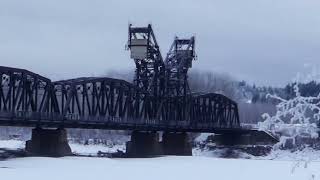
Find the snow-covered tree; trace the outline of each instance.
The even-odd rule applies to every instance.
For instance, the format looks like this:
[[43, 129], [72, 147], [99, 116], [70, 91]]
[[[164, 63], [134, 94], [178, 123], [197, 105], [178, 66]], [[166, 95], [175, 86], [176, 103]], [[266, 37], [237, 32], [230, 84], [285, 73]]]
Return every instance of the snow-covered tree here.
[[280, 136], [280, 143], [277, 145], [284, 145], [289, 138], [294, 145], [297, 137], [310, 138], [318, 138], [318, 127], [320, 120], [320, 93], [316, 96], [302, 96], [299, 89], [299, 84], [310, 80], [316, 80], [320, 81], [320, 76], [316, 73], [312, 72], [311, 75], [303, 76], [299, 75], [294, 84], [293, 83], [294, 97], [290, 99], [284, 99], [276, 95], [272, 95], [268, 94], [268, 98], [272, 98], [278, 100], [279, 102], [276, 106], [276, 111], [275, 115], [270, 115], [266, 113], [262, 115], [265, 120], [264, 122], [259, 123], [259, 128], [262, 130], [267, 130], [276, 135]]

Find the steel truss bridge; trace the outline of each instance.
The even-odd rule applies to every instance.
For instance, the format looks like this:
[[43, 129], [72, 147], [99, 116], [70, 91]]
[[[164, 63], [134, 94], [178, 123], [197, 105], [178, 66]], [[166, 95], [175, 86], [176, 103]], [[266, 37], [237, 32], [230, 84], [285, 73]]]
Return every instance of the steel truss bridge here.
[[0, 66], [0, 125], [11, 126], [29, 126], [79, 128], [135, 130], [152, 131], [195, 132], [216, 132], [241, 131], [237, 104], [223, 95], [214, 93], [191, 93], [187, 81], [187, 72], [196, 56], [194, 49], [195, 42], [194, 37], [187, 39], [175, 38], [173, 43], [165, 59], [162, 58], [154, 33], [150, 25], [146, 27], [133, 27], [129, 25], [129, 31], [128, 48], [131, 52], [131, 56], [136, 65], [136, 72], [133, 84], [123, 80], [104, 77], [86, 77], [53, 82], [49, 79], [38, 74], [22, 69]]

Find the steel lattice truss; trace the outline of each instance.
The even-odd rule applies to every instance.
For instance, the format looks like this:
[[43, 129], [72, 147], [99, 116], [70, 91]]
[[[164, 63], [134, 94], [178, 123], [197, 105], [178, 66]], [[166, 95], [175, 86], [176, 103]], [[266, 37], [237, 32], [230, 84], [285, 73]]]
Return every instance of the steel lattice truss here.
[[164, 82], [165, 74], [164, 75], [165, 68], [162, 56], [154, 34], [150, 24], [146, 27], [132, 27], [130, 24], [129, 28], [128, 47], [131, 51], [131, 57], [134, 61], [136, 66], [136, 72], [134, 81], [134, 85], [135, 85], [145, 92], [154, 96], [161, 96], [164, 94], [165, 86]]
[[192, 62], [195, 58], [195, 41], [193, 36], [189, 39], [180, 39], [176, 37], [168, 53], [165, 61], [166, 71], [166, 80], [167, 84], [166, 89], [167, 94], [171, 96], [185, 96], [190, 93], [190, 90], [188, 85], [187, 76], [188, 71], [192, 66]]
[[0, 110], [7, 112], [50, 112], [55, 107], [54, 103], [51, 98], [54, 94], [52, 86], [51, 80], [26, 70], [14, 68], [4, 67], [0, 66]]
[[119, 129], [140, 130], [191, 131], [200, 132], [214, 132], [225, 129], [236, 129], [240, 127], [237, 104], [223, 95], [213, 93], [196, 95], [189, 92], [187, 81], [187, 73], [195, 56], [194, 49], [194, 37], [187, 39], [180, 39], [176, 38], [168, 54], [165, 63], [162, 59], [158, 45], [150, 25], [143, 28], [129, 26], [129, 39], [128, 46], [131, 51], [139, 46], [147, 46], [147, 50], [138, 49], [138, 53], [131, 55], [136, 64], [136, 76], [133, 84], [122, 80], [103, 77], [88, 77], [52, 82], [51, 80], [26, 70], [6, 67], [0, 67], [0, 125], [17, 126], [37, 126], [80, 128]]

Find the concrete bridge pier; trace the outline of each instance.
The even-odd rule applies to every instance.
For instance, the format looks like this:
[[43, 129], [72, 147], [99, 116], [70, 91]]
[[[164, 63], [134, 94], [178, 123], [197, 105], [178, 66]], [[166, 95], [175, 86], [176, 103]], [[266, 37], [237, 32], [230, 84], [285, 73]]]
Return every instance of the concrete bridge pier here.
[[67, 138], [67, 133], [65, 129], [49, 129], [36, 128], [32, 129], [32, 135], [31, 140], [26, 141], [26, 149], [27, 153], [31, 155], [42, 156], [47, 156], [58, 157], [72, 155], [71, 149], [68, 143]]
[[164, 134], [163, 132], [162, 142], [163, 150], [165, 155], [175, 155], [188, 156], [192, 156], [192, 144], [190, 143], [188, 134], [184, 132], [182, 133], [165, 132]]
[[159, 141], [159, 134], [156, 132], [133, 131], [131, 135], [131, 141], [127, 142], [126, 145], [126, 153], [128, 157], [147, 157], [158, 156], [163, 154], [161, 144]]

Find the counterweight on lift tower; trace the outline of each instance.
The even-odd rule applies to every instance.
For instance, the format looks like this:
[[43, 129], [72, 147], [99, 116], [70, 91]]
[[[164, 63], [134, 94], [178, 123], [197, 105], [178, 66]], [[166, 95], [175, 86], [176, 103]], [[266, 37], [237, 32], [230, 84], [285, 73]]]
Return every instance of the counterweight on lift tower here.
[[130, 23], [129, 27], [128, 48], [130, 49], [131, 57], [134, 61], [136, 66], [134, 84], [144, 91], [153, 96], [162, 96], [164, 92], [165, 86], [164, 80], [165, 72], [163, 59], [161, 55], [160, 50], [151, 26], [150, 24], [146, 27], [133, 27]]

